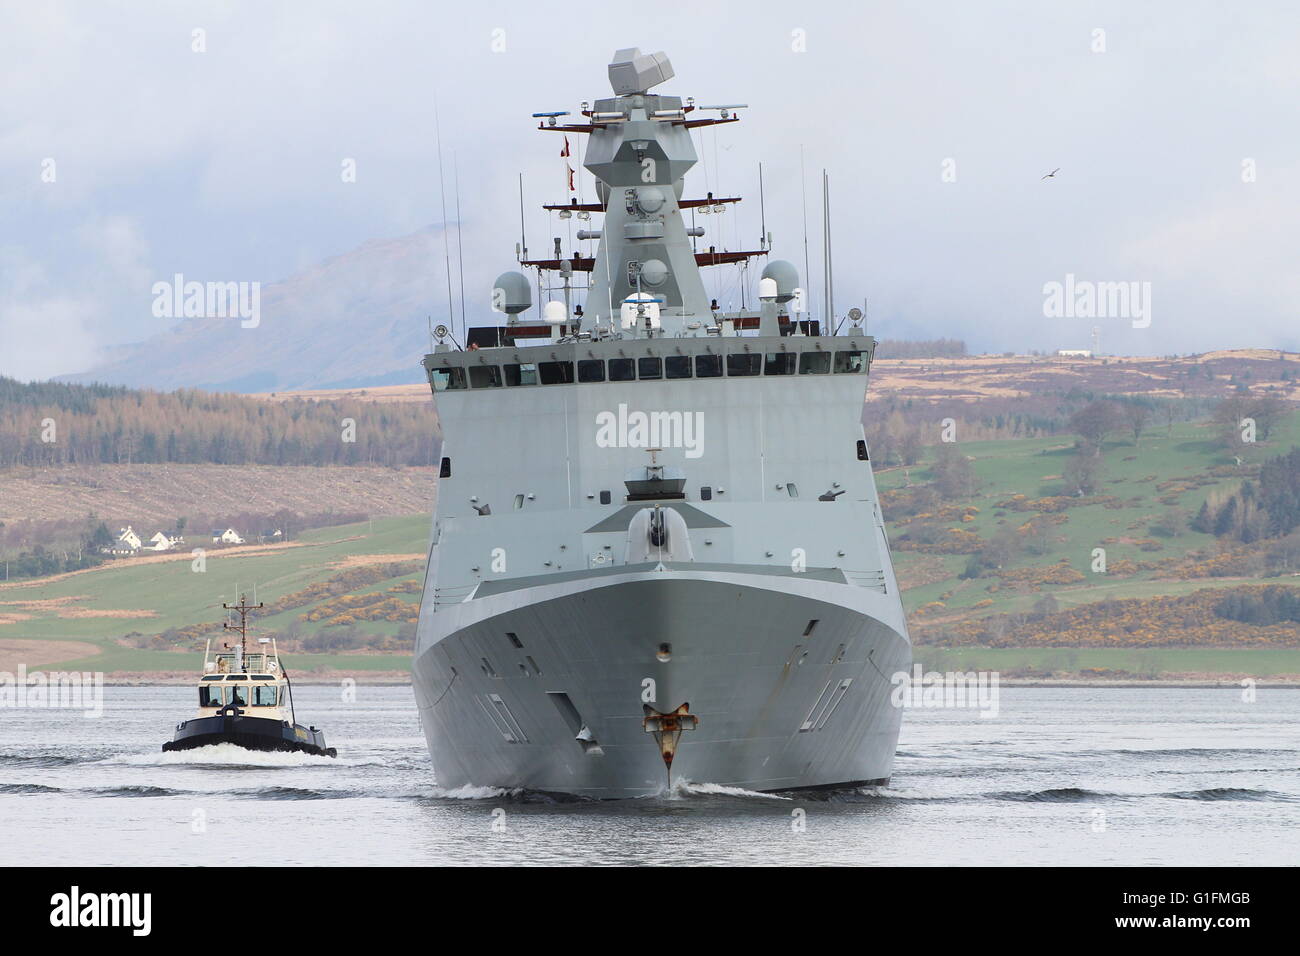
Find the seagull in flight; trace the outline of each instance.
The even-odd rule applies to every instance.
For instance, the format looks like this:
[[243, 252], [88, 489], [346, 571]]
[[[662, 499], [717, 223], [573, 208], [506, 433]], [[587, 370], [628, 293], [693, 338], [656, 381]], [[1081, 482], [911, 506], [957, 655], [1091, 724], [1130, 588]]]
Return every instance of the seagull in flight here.
[[1048, 178], [1054, 178], [1059, 171], [1060, 171], [1060, 167], [1057, 168], [1045, 175], [1040, 178], [1040, 181], [1044, 180]]

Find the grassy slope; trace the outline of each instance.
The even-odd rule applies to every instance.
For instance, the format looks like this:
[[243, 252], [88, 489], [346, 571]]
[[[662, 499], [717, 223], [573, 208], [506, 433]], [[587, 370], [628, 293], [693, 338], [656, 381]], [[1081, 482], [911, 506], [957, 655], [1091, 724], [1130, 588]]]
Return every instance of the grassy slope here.
[[[198, 655], [127, 649], [113, 640], [132, 630], [147, 634], [221, 617], [220, 604], [234, 598], [236, 586], [250, 594], [255, 582], [259, 600], [272, 600], [337, 573], [339, 564], [351, 556], [423, 553], [427, 547], [428, 517], [417, 516], [318, 530], [302, 535], [303, 547], [259, 555], [209, 554], [206, 573], [192, 573], [189, 561], [135, 566], [125, 563], [55, 582], [1, 590], [0, 602], [79, 596], [78, 606], [99, 609], [153, 609], [156, 617], [60, 619], [51, 611], [37, 611], [31, 620], [0, 626], [0, 637], [80, 640], [101, 646], [102, 655], [66, 663], [85, 669], [147, 671], [197, 668]], [[1082, 585], [1046, 588], [1038, 593], [988, 592], [992, 578], [958, 581], [966, 556], [932, 556], [898, 551], [895, 556], [900, 569], [919, 562], [941, 562], [947, 579], [907, 590], [903, 596], [909, 611], [945, 596], [943, 615], [969, 613], [974, 604], [991, 596], [995, 602], [987, 613], [1025, 609], [1049, 590], [1063, 606], [1103, 599], [1173, 594], [1239, 583], [1231, 580], [1156, 581], [1147, 573], [1126, 579], [1090, 573], [1091, 551], [1106, 537], [1147, 538], [1145, 525], [1166, 506], [1156, 502], [1158, 482], [1202, 473], [1208, 468], [1233, 461], [1211, 443], [1208, 427], [1182, 424], [1171, 431], [1154, 427], [1136, 447], [1127, 439], [1107, 444], [1104, 493], [1142, 501], [1116, 510], [1096, 505], [1066, 510], [1069, 520], [1056, 531], [1065, 538], [1049, 554], [1023, 558], [1019, 564], [1051, 564], [1063, 558], [1089, 577]], [[1300, 650], [1161, 649], [1153, 650], [966, 649], [959, 651], [925, 648], [922, 660], [976, 667], [1106, 667], [1138, 672], [1156, 670], [1267, 674], [1300, 672]], [[965, 527], [987, 538], [998, 528], [993, 504], [1016, 493], [1036, 497], [1061, 493], [1060, 475], [1072, 453], [1069, 441], [1058, 438], [962, 444], [983, 484], [971, 502], [981, 510]], [[1158, 538], [1163, 550], [1143, 553], [1133, 544], [1108, 544], [1108, 561], [1159, 559], [1214, 545], [1213, 537], [1189, 532], [1177, 538]], [[404, 655], [302, 655], [290, 662], [297, 668], [402, 669], [410, 662]], [[1290, 416], [1269, 445], [1248, 449], [1243, 457], [1255, 462], [1300, 443], [1300, 414]], [[928, 478], [924, 465], [877, 473], [882, 490]], [[1235, 478], [1182, 493], [1176, 507], [1193, 514], [1211, 489], [1230, 489]], [[260, 626], [281, 630], [311, 605], [258, 620]], [[358, 587], [354, 594], [383, 590], [400, 581], [420, 578], [418, 573]], [[397, 623], [365, 622], [366, 633], [394, 633]], [[1007, 511], [1003, 520], [1020, 525], [1033, 513]], [[305, 623], [304, 631], [317, 631], [321, 624]], [[401, 594], [401, 598], [415, 603], [419, 595]]]
[[[1089, 577], [1085, 583], [1069, 587], [1046, 588], [1065, 606], [1106, 598], [1145, 597], [1160, 594], [1182, 594], [1202, 588], [1240, 583], [1218, 579], [1154, 582], [1149, 571], [1124, 579], [1091, 573], [1092, 550], [1106, 538], [1151, 538], [1145, 527], [1168, 506], [1194, 515], [1211, 491], [1233, 489], [1239, 482], [1232, 478], [1212, 479], [1216, 483], [1185, 491], [1172, 507], [1159, 503], [1156, 485], [1167, 479], [1197, 475], [1214, 466], [1234, 463], [1222, 450], [1214, 446], [1207, 426], [1179, 425], [1168, 436], [1163, 428], [1151, 430], [1136, 447], [1130, 440], [1107, 443], [1102, 494], [1113, 495], [1126, 502], [1139, 497], [1142, 503], [1117, 509], [1096, 505], [1068, 509], [1068, 521], [1055, 530], [1063, 539], [1047, 555], [1022, 557], [1013, 567], [1054, 564], [1062, 559]], [[975, 459], [973, 464], [982, 486], [970, 501], [981, 510], [973, 521], [960, 526], [988, 538], [999, 527], [993, 504], [1018, 493], [1034, 498], [1062, 493], [1060, 475], [1073, 452], [1069, 440], [1051, 438], [962, 444], [961, 450]], [[1024, 610], [1042, 595], [1011, 595], [986, 591], [993, 578], [960, 581], [957, 577], [967, 560], [965, 555], [940, 556], [951, 576], [945, 580], [909, 589], [903, 597], [909, 612], [954, 590], [944, 601], [949, 613], [959, 611], [992, 596], [996, 602], [990, 611]], [[1154, 538], [1163, 546], [1156, 552], [1142, 552], [1134, 543], [1105, 544], [1108, 565], [1126, 558], [1136, 561], [1157, 560], [1215, 546], [1214, 536], [1188, 531], [1175, 538]], [[1242, 457], [1248, 462], [1258, 462], [1300, 444], [1300, 414], [1294, 414], [1279, 428], [1268, 445], [1247, 450]], [[877, 474], [881, 489], [903, 487], [908, 477], [900, 467]], [[896, 563], [901, 568], [933, 558], [913, 552], [895, 552]], [[1003, 520], [1018, 526], [1034, 514], [1007, 510]], [[929, 477], [923, 465], [910, 469], [912, 482]]]
[[[169, 628], [222, 618], [221, 603], [235, 599], [236, 588], [252, 597], [254, 584], [258, 600], [270, 601], [336, 574], [340, 563], [353, 556], [423, 554], [427, 549], [429, 521], [427, 515], [386, 519], [307, 532], [299, 539], [303, 546], [270, 553], [241, 555], [209, 551], [205, 571], [197, 574], [186, 561], [131, 566], [127, 561], [46, 584], [35, 584], [0, 590], [0, 601], [39, 600], [77, 596], [77, 606], [98, 609], [152, 609], [157, 616], [125, 618], [60, 618], [54, 612], [36, 611], [32, 619], [2, 626], [0, 637], [21, 638], [77, 639], [103, 647], [101, 655], [69, 663], [98, 670], [197, 669], [200, 656], [124, 648], [113, 640], [133, 630], [152, 635]], [[325, 665], [332, 659], [360, 669], [400, 669], [410, 661], [405, 655], [294, 655], [293, 665], [300, 669]], [[282, 627], [307, 607], [257, 621], [261, 626]], [[397, 625], [378, 622], [366, 625], [366, 631], [392, 633]], [[356, 594], [381, 589], [410, 575], [357, 589]], [[419, 595], [399, 595], [415, 601]]]
[[[1123, 559], [1156, 560], [1216, 546], [1213, 536], [1189, 531], [1175, 538], [1152, 537], [1144, 528], [1165, 508], [1174, 507], [1193, 515], [1211, 491], [1234, 489], [1239, 481], [1228, 476], [1181, 493], [1173, 506], [1160, 503], [1156, 485], [1172, 478], [1194, 476], [1216, 466], [1236, 463], [1215, 443], [1209, 426], [1189, 424], [1150, 430], [1135, 447], [1130, 437], [1106, 444], [1103, 494], [1142, 501], [1115, 510], [1098, 505], [1068, 509], [1068, 521], [1055, 530], [1063, 539], [1046, 555], [1021, 557], [1011, 566], [1050, 565], [1064, 558], [1088, 580], [1068, 587], [1044, 586], [1039, 592], [988, 591], [995, 578], [958, 579], [968, 559], [965, 555], [926, 556], [912, 552], [895, 552], [899, 569], [938, 561], [947, 572], [947, 578], [908, 589], [903, 596], [909, 613], [934, 600], [945, 604], [934, 616], [1025, 611], [1048, 592], [1064, 607], [1100, 600], [1186, 594], [1200, 589], [1226, 587], [1242, 583], [1241, 579], [1156, 580], [1153, 571], [1119, 579], [1091, 572], [1092, 552], [1106, 538], [1153, 538], [1163, 546], [1156, 552], [1142, 552], [1134, 543], [1105, 544], [1108, 565]], [[956, 666], [1010, 670], [1019, 668], [1074, 669], [1098, 667], [1144, 672], [1248, 673], [1262, 676], [1300, 673], [1300, 650], [1167, 648], [1154, 650], [974, 648], [955, 650], [923, 648], [917, 654], [923, 661]], [[1063, 493], [1059, 477], [1073, 452], [1069, 439], [1055, 438], [961, 444], [982, 483], [978, 493], [969, 501], [981, 510], [973, 521], [957, 525], [989, 538], [999, 527], [994, 503], [1019, 493], [1033, 498]], [[1300, 444], [1300, 413], [1290, 415], [1266, 444], [1243, 450], [1242, 458], [1253, 464]], [[929, 478], [924, 463], [907, 471], [899, 467], [877, 474], [880, 488], [897, 488]], [[1035, 513], [1005, 510], [1002, 520], [1017, 526]], [[1268, 583], [1300, 586], [1300, 578], [1271, 578]], [[993, 606], [977, 611], [972, 606], [991, 597]]]

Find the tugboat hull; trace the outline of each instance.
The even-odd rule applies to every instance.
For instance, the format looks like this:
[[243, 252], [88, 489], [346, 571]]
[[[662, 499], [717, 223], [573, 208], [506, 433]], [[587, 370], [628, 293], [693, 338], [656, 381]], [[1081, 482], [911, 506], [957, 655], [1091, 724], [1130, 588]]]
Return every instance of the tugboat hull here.
[[164, 752], [193, 749], [214, 744], [229, 743], [249, 750], [268, 751], [297, 751], [335, 758], [337, 750], [325, 746], [324, 734], [317, 729], [264, 718], [229, 715], [197, 718], [181, 722], [177, 727], [174, 739], [161, 745]]

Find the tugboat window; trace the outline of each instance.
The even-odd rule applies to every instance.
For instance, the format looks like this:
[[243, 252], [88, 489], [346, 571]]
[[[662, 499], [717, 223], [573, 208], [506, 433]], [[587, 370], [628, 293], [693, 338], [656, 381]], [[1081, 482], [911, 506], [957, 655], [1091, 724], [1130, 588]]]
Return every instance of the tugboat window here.
[[713, 496], [713, 489], [709, 486], [702, 486], [700, 489], [700, 499], [706, 501], [711, 500]]
[[249, 688], [246, 684], [227, 688], [232, 694], [232, 702], [239, 706], [248, 706], [248, 701], [249, 697], [248, 692]]
[[758, 353], [734, 353], [727, 356], [727, 373], [728, 377], [743, 376], [754, 376], [760, 374], [760, 365], [762, 356]]
[[223, 705], [223, 687], [216, 685], [204, 685], [199, 688], [200, 694], [200, 707], [219, 707]]
[[656, 380], [662, 378], [662, 360], [657, 357], [643, 357], [638, 360], [638, 377], [642, 380]]
[[869, 461], [869, 454], [866, 442], [863, 440], [859, 440], [856, 442], [857, 454], [857, 459], [861, 461]]
[[670, 379], [686, 379], [691, 377], [691, 360], [689, 356], [670, 356], [665, 359], [665, 378]]
[[697, 378], [720, 377], [722, 373], [721, 355], [696, 355], [695, 360], [695, 374]]
[[538, 364], [538, 368], [541, 384], [545, 385], [562, 384], [569, 384], [574, 382], [574, 366], [572, 362], [560, 362], [543, 362]]
[[605, 365], [603, 360], [589, 360], [579, 360], [577, 364], [578, 379], [579, 383], [597, 383], [605, 381]]
[[829, 352], [805, 352], [800, 356], [799, 369], [800, 374], [829, 374], [831, 356]]
[[442, 457], [440, 465], [440, 478], [451, 478], [451, 461], [450, 457]]
[[486, 366], [471, 366], [469, 370], [470, 383], [472, 388], [492, 388], [501, 387], [502, 381], [500, 368], [494, 364]]
[[764, 375], [790, 375], [795, 374], [797, 357], [795, 353], [766, 353]]
[[537, 366], [532, 363], [505, 364], [504, 369], [505, 384], [509, 387], [533, 385], [537, 384]]
[[631, 381], [635, 379], [635, 365], [634, 360], [626, 358], [609, 359], [609, 378], [610, 382], [623, 381]]
[[834, 372], [839, 373], [860, 373], [865, 371], [865, 362], [864, 353], [860, 351], [836, 351], [835, 356], [835, 363]]
[[434, 369], [431, 373], [430, 377], [435, 391], [466, 389], [465, 373], [463, 368], [451, 367], [447, 368]]
[[253, 695], [254, 706], [275, 706], [277, 698], [277, 688], [273, 685], [257, 685], [253, 687], [254, 697]]
[[611, 504], [611, 492], [607, 490], [602, 490], [599, 494], [599, 500], [601, 504], [606, 505]]

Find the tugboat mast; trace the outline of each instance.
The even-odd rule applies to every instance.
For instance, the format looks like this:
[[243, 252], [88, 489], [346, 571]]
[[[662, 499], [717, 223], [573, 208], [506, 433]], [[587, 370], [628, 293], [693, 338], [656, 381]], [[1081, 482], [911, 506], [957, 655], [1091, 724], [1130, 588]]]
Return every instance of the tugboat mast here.
[[234, 631], [240, 633], [240, 649], [239, 662], [241, 671], [247, 673], [247, 652], [246, 648], [247, 614], [250, 610], [264, 608], [264, 603], [260, 602], [254, 605], [248, 605], [246, 594], [240, 596], [240, 603], [236, 605], [222, 604], [223, 609], [239, 611], [240, 621], [237, 626], [228, 621], [223, 623], [223, 629]]

